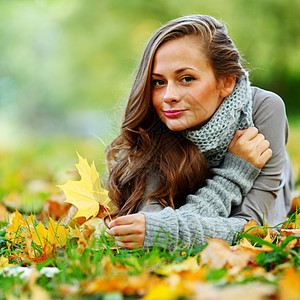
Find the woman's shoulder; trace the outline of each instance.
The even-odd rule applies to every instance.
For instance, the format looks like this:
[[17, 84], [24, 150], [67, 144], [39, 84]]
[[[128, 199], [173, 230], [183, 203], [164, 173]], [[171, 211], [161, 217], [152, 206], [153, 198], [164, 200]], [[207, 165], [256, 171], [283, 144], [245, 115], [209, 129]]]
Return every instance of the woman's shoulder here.
[[252, 88], [253, 98], [253, 115], [255, 115], [263, 110], [264, 112], [269, 111], [273, 112], [274, 113], [284, 113], [285, 115], [285, 106], [284, 102], [280, 96], [273, 92], [269, 91], [256, 87], [250, 87]]

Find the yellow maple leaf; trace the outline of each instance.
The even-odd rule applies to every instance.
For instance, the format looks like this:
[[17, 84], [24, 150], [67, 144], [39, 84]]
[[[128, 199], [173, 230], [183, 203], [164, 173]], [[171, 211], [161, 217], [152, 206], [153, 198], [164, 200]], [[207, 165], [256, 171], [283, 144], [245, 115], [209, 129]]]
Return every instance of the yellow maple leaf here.
[[87, 219], [91, 217], [96, 217], [99, 211], [100, 205], [102, 205], [106, 211], [109, 209], [108, 204], [110, 200], [108, 196], [108, 192], [101, 187], [100, 183], [99, 174], [96, 169], [94, 161], [90, 167], [86, 159], [84, 159], [77, 153], [79, 160], [79, 162], [76, 167], [81, 177], [81, 181], [74, 181], [70, 180], [65, 184], [58, 187], [62, 188], [66, 196], [66, 200], [65, 201], [72, 204], [78, 208], [78, 210], [74, 218], [80, 217], [84, 217]]

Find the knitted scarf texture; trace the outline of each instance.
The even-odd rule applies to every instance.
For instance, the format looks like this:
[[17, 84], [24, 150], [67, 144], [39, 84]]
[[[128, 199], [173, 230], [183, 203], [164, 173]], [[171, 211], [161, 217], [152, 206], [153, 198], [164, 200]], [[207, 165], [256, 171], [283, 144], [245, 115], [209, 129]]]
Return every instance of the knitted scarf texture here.
[[244, 129], [254, 126], [252, 114], [253, 104], [253, 100], [252, 93], [248, 76], [244, 76], [236, 83], [234, 88], [230, 95], [225, 98], [210, 120], [199, 129], [197, 130], [187, 130], [183, 131], [183, 135], [188, 139], [195, 143], [206, 159], [207, 162], [210, 167], [215, 167], [220, 165], [228, 148], [229, 144], [237, 130]]

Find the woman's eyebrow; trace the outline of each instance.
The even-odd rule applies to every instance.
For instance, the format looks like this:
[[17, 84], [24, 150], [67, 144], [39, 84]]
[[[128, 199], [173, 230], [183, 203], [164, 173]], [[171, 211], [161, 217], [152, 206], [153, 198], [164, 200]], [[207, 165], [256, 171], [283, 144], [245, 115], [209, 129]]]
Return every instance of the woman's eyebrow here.
[[163, 75], [156, 73], [152, 73], [152, 76], [161, 77], [163, 77]]
[[195, 71], [197, 70], [191, 67], [183, 67], [185, 68], [181, 68], [175, 71], [176, 74], [183, 72], [187, 70], [190, 70]]
[[[178, 69], [173, 72], [176, 74], [178, 74], [187, 70], [198, 71], [194, 68], [190, 67], [184, 67], [179, 69]], [[152, 76], [162, 77], [164, 76], [158, 73], [152, 73]]]

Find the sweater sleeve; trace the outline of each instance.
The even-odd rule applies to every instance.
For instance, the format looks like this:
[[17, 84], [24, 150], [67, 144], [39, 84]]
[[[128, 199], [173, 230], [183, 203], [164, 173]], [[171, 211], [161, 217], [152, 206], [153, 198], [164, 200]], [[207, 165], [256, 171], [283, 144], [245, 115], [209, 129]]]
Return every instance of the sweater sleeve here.
[[[186, 201], [187, 203], [197, 205], [197, 210], [200, 215], [208, 216], [212, 217], [217, 216], [228, 217], [231, 211], [232, 206], [240, 204], [243, 196], [244, 196], [248, 193], [260, 171], [259, 169], [241, 158], [230, 153], [226, 153], [223, 163], [217, 168], [212, 169], [212, 173], [213, 175], [211, 179], [206, 180], [206, 185], [198, 190], [195, 194], [188, 195]], [[149, 200], [144, 200], [138, 208], [137, 212], [144, 211], [152, 212], [162, 210], [163, 208], [156, 199], [151, 199]], [[158, 179], [153, 175], [147, 178], [146, 187], [146, 194], [151, 193], [158, 186]]]
[[215, 217], [219, 216], [224, 217], [229, 217], [233, 205], [239, 205], [242, 201], [242, 197], [248, 193], [252, 187], [254, 181], [259, 174], [260, 170], [243, 159], [230, 153], [226, 153], [223, 163], [217, 168], [213, 168], [212, 171], [213, 177], [207, 180], [205, 186], [201, 188], [194, 194], [187, 196], [187, 203], [198, 205], [198, 213], [204, 216]]
[[180, 243], [183, 246], [199, 245], [205, 243], [205, 238], [220, 238], [232, 242], [234, 237], [238, 231], [242, 231], [244, 226], [248, 222], [242, 218], [205, 217], [197, 214], [197, 207], [193, 204], [187, 204], [174, 211], [171, 207], [167, 207], [158, 212], [142, 212], [146, 218], [146, 234], [144, 243], [144, 247], [151, 247], [154, 245], [161, 247], [173, 248]]
[[196, 194], [188, 196], [186, 204], [175, 210], [169, 207], [165, 208], [158, 212], [140, 211], [146, 218], [146, 233], [144, 245], [145, 247], [153, 246], [154, 242], [160, 246], [172, 247], [179, 242], [183, 242], [189, 246], [193, 243], [200, 244], [205, 242], [205, 237], [217, 237], [225, 240], [232, 241], [233, 237], [237, 231], [241, 231], [246, 221], [242, 218], [227, 218], [230, 213], [232, 205], [241, 203], [243, 195], [247, 194], [251, 187], [260, 170], [244, 160], [234, 155], [227, 153], [223, 163], [219, 168], [212, 169], [214, 174], [212, 178], [208, 180], [206, 186], [198, 190]]
[[261, 225], [265, 219], [269, 225], [274, 226], [284, 221], [284, 218], [290, 210], [291, 202], [291, 190], [293, 187], [293, 181], [292, 170], [288, 155], [285, 147], [288, 137], [288, 126], [284, 104], [281, 98], [275, 94], [270, 92], [255, 88], [254, 99], [253, 118], [255, 126], [258, 128], [259, 132], [263, 134], [270, 143], [270, 148], [272, 149], [273, 155], [263, 168], [255, 181], [251, 190], [244, 198], [241, 204], [233, 208], [231, 216], [244, 218], [247, 220], [254, 219]]

